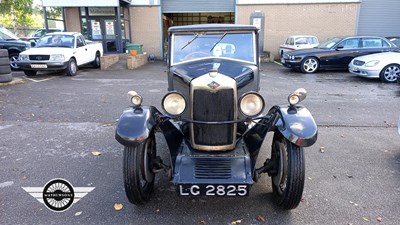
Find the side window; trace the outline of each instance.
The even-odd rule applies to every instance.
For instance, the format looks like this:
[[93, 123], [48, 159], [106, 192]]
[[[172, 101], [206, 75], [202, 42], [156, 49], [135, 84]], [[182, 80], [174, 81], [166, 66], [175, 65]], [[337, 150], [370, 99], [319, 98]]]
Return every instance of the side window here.
[[84, 46], [84, 42], [81, 36], [80, 35], [77, 39], [77, 47], [80, 47]]
[[357, 38], [350, 38], [352, 39], [348, 39], [342, 42], [340, 45], [343, 46], [343, 49], [351, 49], [358, 48], [359, 46], [359, 39]]
[[383, 40], [379, 38], [363, 38], [362, 40], [363, 48], [376, 48], [387, 47], [390, 45]]
[[290, 38], [287, 38], [285, 44], [288, 45], [290, 44]]
[[294, 45], [294, 39], [292, 38], [290, 38], [289, 43], [289, 45]]

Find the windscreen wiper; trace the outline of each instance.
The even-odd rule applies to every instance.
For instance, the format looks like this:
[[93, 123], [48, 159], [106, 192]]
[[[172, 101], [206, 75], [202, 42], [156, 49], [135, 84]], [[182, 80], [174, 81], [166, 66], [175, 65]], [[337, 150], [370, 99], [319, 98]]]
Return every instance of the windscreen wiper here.
[[210, 50], [210, 52], [212, 52], [216, 45], [220, 43], [222, 40], [227, 34], [226, 31], [214, 45]]
[[196, 34], [194, 38], [193, 36], [193, 40], [192, 38], [188, 43], [184, 45], [181, 49], [182, 50], [190, 44], [196, 39], [198, 38], [199, 34]]

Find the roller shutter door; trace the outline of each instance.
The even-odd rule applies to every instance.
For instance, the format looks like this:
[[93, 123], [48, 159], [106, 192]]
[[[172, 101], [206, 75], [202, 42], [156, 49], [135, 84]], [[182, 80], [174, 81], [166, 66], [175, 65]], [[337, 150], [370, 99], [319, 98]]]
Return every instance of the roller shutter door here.
[[400, 36], [400, 0], [362, 0], [360, 7], [358, 27], [358, 35], [365, 35], [388, 36]]
[[235, 12], [235, 0], [162, 0], [162, 9], [163, 13], [181, 13], [202, 12]]

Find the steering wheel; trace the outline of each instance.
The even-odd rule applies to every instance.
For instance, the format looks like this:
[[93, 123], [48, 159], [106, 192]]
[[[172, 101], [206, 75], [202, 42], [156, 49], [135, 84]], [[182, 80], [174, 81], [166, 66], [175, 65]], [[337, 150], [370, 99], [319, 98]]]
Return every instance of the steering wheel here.
[[194, 52], [192, 52], [186, 55], [183, 59], [183, 60], [187, 60], [191, 58], [193, 58], [194, 55], [199, 54], [201, 56], [211, 56], [211, 54], [209, 53], [198, 51]]

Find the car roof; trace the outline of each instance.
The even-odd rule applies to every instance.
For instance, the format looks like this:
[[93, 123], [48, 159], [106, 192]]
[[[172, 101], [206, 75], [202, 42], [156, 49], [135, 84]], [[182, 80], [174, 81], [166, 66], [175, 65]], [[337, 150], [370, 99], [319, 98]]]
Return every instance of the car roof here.
[[289, 36], [288, 37], [288, 38], [292, 38], [305, 37], [315, 37], [316, 39], [316, 36], [310, 35], [291, 35]]
[[54, 32], [46, 34], [47, 35], [74, 35], [79, 33], [77, 32]]
[[194, 25], [178, 26], [170, 27], [168, 30], [169, 33], [179, 32], [183, 32], [212, 31], [244, 31], [242, 30], [251, 31], [258, 31], [258, 29], [256, 26], [250, 25], [229, 24], [197, 24], [199, 25]]

